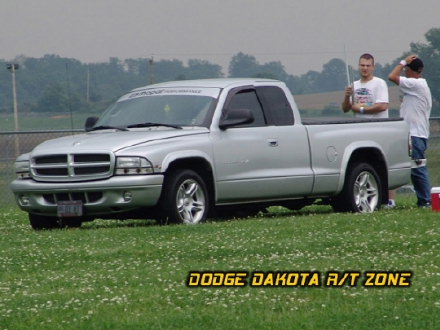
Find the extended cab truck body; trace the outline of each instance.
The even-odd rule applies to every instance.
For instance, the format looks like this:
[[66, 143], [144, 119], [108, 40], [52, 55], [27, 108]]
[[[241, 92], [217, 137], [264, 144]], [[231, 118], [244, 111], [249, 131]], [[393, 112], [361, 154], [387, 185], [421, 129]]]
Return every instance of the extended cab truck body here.
[[387, 200], [387, 190], [396, 188], [409, 182], [411, 164], [408, 152], [408, 128], [402, 120], [351, 120], [302, 122], [293, 97], [284, 83], [275, 80], [257, 79], [210, 79], [204, 80], [169, 82], [136, 89], [123, 96], [99, 118], [88, 117], [85, 134], [69, 136], [44, 142], [29, 153], [19, 156], [16, 162], [17, 179], [10, 184], [20, 209], [28, 212], [32, 228], [39, 229], [66, 226], [80, 226], [81, 222], [101, 218], [151, 218], [174, 222], [197, 223], [205, 220], [209, 212], [228, 206], [230, 210], [255, 210], [272, 205], [282, 205], [292, 209], [298, 209], [318, 199], [331, 204], [337, 211], [372, 212]]

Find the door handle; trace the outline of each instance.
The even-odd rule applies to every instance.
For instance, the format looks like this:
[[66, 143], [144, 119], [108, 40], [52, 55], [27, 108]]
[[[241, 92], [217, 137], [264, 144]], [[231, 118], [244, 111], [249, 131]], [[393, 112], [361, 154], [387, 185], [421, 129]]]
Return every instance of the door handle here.
[[273, 139], [269, 139], [271, 140], [268, 140], [268, 145], [271, 147], [277, 147], [278, 145], [278, 140]]

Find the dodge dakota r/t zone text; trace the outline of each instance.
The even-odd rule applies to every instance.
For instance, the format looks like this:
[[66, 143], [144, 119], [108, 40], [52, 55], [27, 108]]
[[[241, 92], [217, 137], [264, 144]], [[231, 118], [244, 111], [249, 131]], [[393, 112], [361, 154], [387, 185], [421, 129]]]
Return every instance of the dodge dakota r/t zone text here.
[[82, 222], [99, 218], [122, 219], [135, 218], [156, 219], [164, 223], [172, 222], [193, 224], [202, 222], [210, 215], [221, 209], [253, 212], [273, 205], [280, 205], [295, 210], [319, 200], [332, 205], [335, 211], [372, 212], [387, 201], [387, 191], [406, 184], [410, 179], [409, 135], [406, 124], [400, 119], [370, 120], [348, 119], [329, 121], [302, 121], [292, 95], [283, 82], [266, 79], [208, 79], [202, 80], [169, 82], [138, 88], [121, 97], [98, 118], [93, 116], [87, 119], [85, 133], [46, 141], [36, 147], [29, 153], [19, 156], [16, 161], [17, 178], [10, 185], [20, 208], [29, 213], [30, 224], [35, 229], [43, 229], [80, 226]]

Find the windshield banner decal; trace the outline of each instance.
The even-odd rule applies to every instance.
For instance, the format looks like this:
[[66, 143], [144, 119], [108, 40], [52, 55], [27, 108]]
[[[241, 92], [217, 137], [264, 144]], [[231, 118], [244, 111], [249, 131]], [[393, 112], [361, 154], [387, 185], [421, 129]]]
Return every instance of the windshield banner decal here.
[[206, 96], [215, 98], [218, 97], [220, 89], [216, 88], [152, 88], [154, 89], [149, 89], [134, 91], [120, 98], [119, 101], [122, 101], [135, 98], [152, 96], [175, 95], [181, 95]]

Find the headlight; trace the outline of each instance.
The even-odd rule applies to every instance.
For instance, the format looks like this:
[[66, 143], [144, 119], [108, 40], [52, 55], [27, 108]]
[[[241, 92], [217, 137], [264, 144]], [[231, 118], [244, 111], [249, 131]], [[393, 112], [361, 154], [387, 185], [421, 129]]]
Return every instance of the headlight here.
[[140, 157], [117, 157], [116, 162], [115, 175], [140, 175], [153, 173], [153, 169], [151, 163], [147, 159]]
[[26, 179], [30, 178], [30, 164], [28, 160], [17, 160], [15, 163], [15, 171], [18, 178], [19, 179]]

